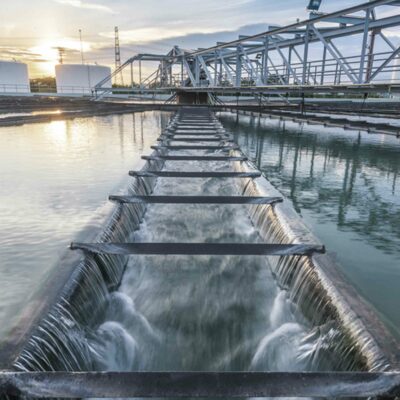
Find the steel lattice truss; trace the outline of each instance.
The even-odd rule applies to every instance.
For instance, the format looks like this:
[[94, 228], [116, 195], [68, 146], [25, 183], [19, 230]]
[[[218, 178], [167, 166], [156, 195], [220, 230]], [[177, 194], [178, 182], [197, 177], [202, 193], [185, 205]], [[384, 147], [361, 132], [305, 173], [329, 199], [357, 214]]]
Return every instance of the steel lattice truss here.
[[[172, 91], [176, 90], [216, 92], [237, 92], [244, 93], [249, 91], [265, 93], [274, 89], [283, 92], [293, 90], [319, 90], [346, 86], [366, 91], [377, 86], [397, 86], [393, 77], [400, 76], [400, 47], [386, 34], [387, 30], [400, 27], [399, 1], [387, 0], [375, 0], [329, 14], [311, 12], [308, 20], [282, 27], [270, 26], [268, 31], [252, 36], [241, 36], [236, 41], [219, 43], [212, 47], [193, 51], [184, 50], [176, 46], [166, 55], [146, 54], [139, 54], [129, 59], [111, 75], [96, 86], [96, 93], [101, 96], [108, 91], [101, 87], [127, 68], [131, 70], [131, 87], [126, 91]], [[348, 39], [352, 49], [357, 49], [356, 53], [345, 55], [337, 43]], [[148, 77], [142, 78], [143, 62], [158, 66]], [[139, 82], [135, 85], [133, 81], [133, 65], [139, 69]]]

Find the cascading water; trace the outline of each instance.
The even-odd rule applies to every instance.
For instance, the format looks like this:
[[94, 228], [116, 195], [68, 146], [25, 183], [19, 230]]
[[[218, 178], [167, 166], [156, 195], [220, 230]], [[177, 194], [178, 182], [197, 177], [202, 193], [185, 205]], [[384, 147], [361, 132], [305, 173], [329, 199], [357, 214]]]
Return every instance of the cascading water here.
[[[124, 256], [86, 255], [60, 299], [32, 337], [15, 364], [17, 370], [102, 370], [125, 371], [137, 370], [160, 371], [252, 371], [361, 370], [387, 368], [385, 357], [375, 354], [368, 360], [368, 345], [373, 347], [368, 336], [363, 342], [355, 343], [355, 336], [363, 337], [362, 333], [353, 334], [362, 324], [346, 327], [338, 316], [338, 306], [316, 272], [311, 260], [306, 257], [275, 258], [242, 256]], [[101, 242], [186, 242], [289, 243], [295, 239], [272, 206], [206, 205], [149, 205], [146, 211], [144, 205], [118, 205], [107, 227], [97, 240]], [[158, 195], [256, 195], [257, 188], [251, 180], [245, 180], [242, 188], [229, 179], [135, 179], [128, 194], [150, 194], [153, 190]], [[228, 163], [166, 162], [166, 170], [221, 171], [232, 170]], [[151, 168], [163, 168], [162, 161]]]
[[[110, 294], [118, 288], [127, 263], [127, 257], [121, 256], [93, 255], [86, 255], [76, 267], [60, 295], [58, 300], [36, 329], [14, 364], [14, 368], [18, 370], [49, 371], [70, 370], [68, 371], [91, 370], [95, 368], [92, 348], [87, 345], [86, 332], [91, 327], [96, 326], [103, 317]], [[105, 227], [95, 240], [99, 242], [114, 241], [124, 242], [139, 226], [146, 208], [140, 204], [123, 206], [119, 205], [115, 207]], [[128, 189], [128, 193], [145, 195], [150, 194], [155, 183], [155, 179], [151, 178], [145, 180], [134, 180]], [[162, 168], [163, 163], [159, 162], [156, 167]], [[149, 169], [147, 164], [143, 170]]]
[[[296, 339], [306, 335], [308, 328], [297, 322], [287, 302], [287, 294], [277, 288], [267, 263], [260, 257], [242, 257], [136, 256], [130, 257], [120, 290], [109, 298], [109, 304], [105, 319], [89, 342], [94, 349], [98, 368], [129, 370], [136, 367], [142, 370], [246, 370], [250, 369], [303, 370], [307, 361], [300, 358], [302, 342]], [[150, 205], [140, 229], [134, 235], [134, 241], [149, 242], [187, 241], [192, 242], [228, 242], [253, 243], [261, 240], [251, 223], [247, 211], [243, 206], [177, 205]], [[154, 190], [158, 195], [237, 195], [237, 188], [231, 182], [213, 179], [189, 180], [185, 182], [173, 179], [159, 181]], [[200, 171], [211, 167], [212, 171], [228, 169], [226, 165], [191, 163], [185, 163], [185, 170]], [[122, 348], [129, 348], [133, 358], [127, 358], [124, 351], [115, 352], [115, 357], [110, 361], [110, 352], [103, 350], [115, 345], [115, 341], [120, 342]], [[176, 163], [167, 163], [166, 170], [179, 170]], [[266, 344], [265, 339], [273, 334], [275, 338]], [[264, 356], [268, 353], [274, 357]]]

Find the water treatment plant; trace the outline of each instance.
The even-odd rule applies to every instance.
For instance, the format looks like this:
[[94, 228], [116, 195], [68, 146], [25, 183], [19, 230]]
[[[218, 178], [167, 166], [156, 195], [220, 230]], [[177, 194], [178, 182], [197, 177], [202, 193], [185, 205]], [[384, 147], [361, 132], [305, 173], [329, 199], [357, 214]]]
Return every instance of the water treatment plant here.
[[[181, 0], [166, 0], [162, 7], [151, 1], [136, 8], [139, 16], [151, 15], [152, 26], [135, 31], [115, 28], [98, 36], [113, 41], [111, 64], [98, 55], [111, 50], [96, 43], [97, 37], [79, 29], [79, 41], [51, 45], [48, 60], [40, 45], [21, 49], [19, 59], [0, 61], [0, 360], [0, 398], [400, 398], [400, 1], [388, 0], [323, 2], [283, 0], [284, 12], [270, 1], [220, 2], [216, 10], [243, 27], [238, 32], [206, 29], [214, 20], [208, 2], [190, 1], [198, 9], [195, 17], [205, 32], [183, 30], [177, 37], [176, 28], [195, 12], [178, 7]], [[60, 10], [60, 21], [93, 20], [96, 13], [123, 24], [133, 3], [56, 1], [49, 9]], [[258, 14], [269, 11], [269, 25], [245, 23], [244, 16]], [[43, 80], [34, 71], [47, 61], [51, 76]], [[175, 29], [171, 38], [162, 30], [167, 16]], [[123, 45], [133, 35], [131, 50]]]

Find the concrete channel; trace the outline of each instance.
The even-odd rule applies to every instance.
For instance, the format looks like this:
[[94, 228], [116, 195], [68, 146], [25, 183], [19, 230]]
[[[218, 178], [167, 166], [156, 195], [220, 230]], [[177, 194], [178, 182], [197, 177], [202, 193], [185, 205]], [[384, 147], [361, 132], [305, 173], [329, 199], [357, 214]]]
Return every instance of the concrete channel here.
[[[0, 393], [13, 396], [42, 397], [164, 397], [171, 396], [218, 397], [223, 396], [244, 397], [293, 396], [328, 396], [339, 397], [400, 396], [400, 375], [399, 344], [386, 329], [375, 314], [341, 275], [329, 253], [329, 244], [321, 243], [308, 229], [295, 212], [234, 143], [232, 137], [208, 108], [180, 108], [172, 118], [150, 156], [143, 156], [145, 164], [141, 170], [128, 172], [134, 181], [125, 195], [110, 195], [109, 214], [104, 216], [104, 225], [100, 231], [94, 229], [86, 235], [85, 240], [72, 243], [70, 252], [60, 261], [62, 270], [50, 278], [34, 313], [25, 319], [10, 342], [0, 350], [3, 371], [0, 375]], [[81, 364], [79, 344], [75, 341], [73, 333], [93, 323], [91, 317], [100, 312], [101, 304], [89, 302], [96, 291], [95, 283], [90, 280], [94, 276], [103, 279], [109, 292], [115, 291], [120, 285], [128, 257], [133, 254], [160, 255], [253, 255], [266, 257], [278, 285], [290, 292], [290, 300], [299, 308], [310, 325], [317, 326], [329, 326], [336, 334], [334, 342], [329, 345], [321, 357], [329, 358], [336, 353], [336, 360], [332, 366], [337, 373], [274, 373], [268, 372], [218, 373], [214, 372], [194, 373], [139, 373], [106, 373], [86, 372], [88, 367]], [[263, 243], [200, 243], [128, 242], [129, 230], [138, 229], [148, 204], [236, 204], [249, 207], [250, 219], [263, 239]], [[154, 189], [157, 179], [195, 178], [234, 179], [239, 193], [235, 196], [167, 196], [158, 194]], [[216, 161], [224, 163], [228, 167], [223, 172], [212, 170], [194, 171], [189, 169], [191, 161]], [[189, 168], [171, 171], [164, 168], [167, 161], [186, 161]], [[175, 155], [180, 150], [195, 150], [195, 154]], [[64, 352], [58, 360], [53, 351], [56, 347]], [[63, 362], [70, 358], [75, 360], [67, 365]], [[73, 320], [74, 324], [67, 324], [65, 320]], [[176, 145], [175, 141], [188, 143]]]

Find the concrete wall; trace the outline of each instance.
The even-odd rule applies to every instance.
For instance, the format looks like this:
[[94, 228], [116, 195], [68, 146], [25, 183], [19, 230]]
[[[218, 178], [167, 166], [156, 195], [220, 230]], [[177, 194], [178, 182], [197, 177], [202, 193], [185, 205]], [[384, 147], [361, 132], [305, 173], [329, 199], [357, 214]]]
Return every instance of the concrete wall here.
[[7, 93], [30, 93], [30, 86], [28, 73], [28, 69], [27, 65], [22, 63], [11, 61], [0, 61], [0, 94]]
[[[55, 66], [56, 77], [57, 93], [70, 94], [91, 94], [94, 87], [102, 80], [111, 74], [111, 70], [109, 67], [93, 65], [73, 64], [64, 64]], [[102, 87], [111, 88], [111, 82], [109, 82]]]

